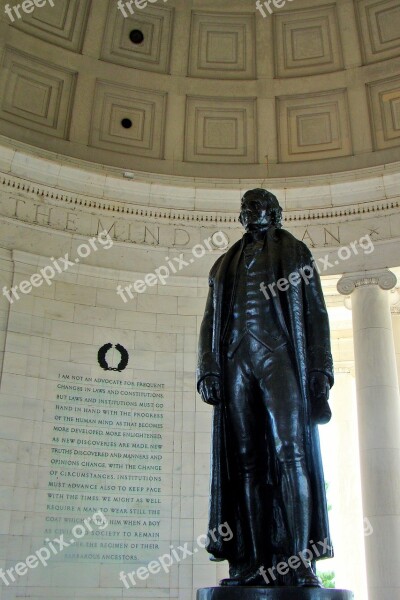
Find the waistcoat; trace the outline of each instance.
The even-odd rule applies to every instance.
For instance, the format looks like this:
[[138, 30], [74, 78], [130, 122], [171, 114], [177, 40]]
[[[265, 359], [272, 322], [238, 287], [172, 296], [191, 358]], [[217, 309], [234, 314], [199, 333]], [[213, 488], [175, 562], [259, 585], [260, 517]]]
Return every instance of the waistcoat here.
[[286, 342], [286, 337], [281, 328], [272, 300], [265, 297], [260, 288], [261, 283], [267, 284], [272, 282], [266, 281], [265, 254], [265, 246], [262, 241], [257, 243], [251, 243], [245, 246], [238, 263], [236, 272], [234, 273], [233, 260], [226, 275], [224, 305], [231, 308], [223, 343], [227, 349], [228, 358], [232, 356], [246, 333], [251, 335], [267, 348], [272, 351]]

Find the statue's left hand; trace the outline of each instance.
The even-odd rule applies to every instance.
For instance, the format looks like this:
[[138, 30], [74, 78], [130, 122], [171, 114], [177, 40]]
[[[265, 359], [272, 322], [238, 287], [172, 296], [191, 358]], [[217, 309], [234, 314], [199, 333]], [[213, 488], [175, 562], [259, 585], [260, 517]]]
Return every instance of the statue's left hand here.
[[203, 400], [206, 403], [214, 406], [219, 404], [221, 401], [221, 395], [220, 380], [218, 376], [212, 375], [207, 375], [200, 383], [199, 390]]
[[330, 421], [332, 414], [328, 403], [330, 387], [328, 376], [324, 372], [315, 371], [310, 373], [309, 386], [310, 394], [311, 398], [312, 416], [313, 421], [318, 424], [325, 424]]

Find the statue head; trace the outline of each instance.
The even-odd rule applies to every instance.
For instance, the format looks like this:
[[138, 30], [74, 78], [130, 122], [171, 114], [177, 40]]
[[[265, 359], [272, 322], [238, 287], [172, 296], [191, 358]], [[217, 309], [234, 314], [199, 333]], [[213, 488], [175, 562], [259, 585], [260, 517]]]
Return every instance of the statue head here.
[[258, 229], [266, 229], [272, 226], [278, 228], [282, 228], [282, 210], [275, 195], [265, 189], [258, 188], [247, 191], [242, 198], [241, 203], [241, 210], [239, 218], [240, 222], [247, 231]]

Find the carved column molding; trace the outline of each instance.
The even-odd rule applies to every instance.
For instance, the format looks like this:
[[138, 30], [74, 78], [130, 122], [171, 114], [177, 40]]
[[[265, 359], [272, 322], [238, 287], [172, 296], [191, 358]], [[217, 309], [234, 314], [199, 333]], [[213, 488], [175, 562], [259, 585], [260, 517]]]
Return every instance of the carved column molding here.
[[396, 286], [397, 280], [396, 276], [390, 271], [386, 269], [375, 271], [365, 271], [348, 274], [346, 274], [338, 281], [337, 288], [341, 294], [346, 296], [352, 294], [355, 289], [366, 286], [377, 286], [383, 290], [391, 290]]
[[369, 600], [380, 600], [388, 598], [400, 597], [400, 585], [395, 557], [400, 554], [400, 402], [390, 302], [395, 295], [389, 291], [394, 289], [397, 282], [396, 277], [390, 270], [383, 270], [345, 274], [337, 284], [339, 293], [350, 297], [352, 313], [357, 396], [361, 477], [364, 518], [369, 521], [373, 529], [373, 534], [365, 538], [366, 564]]

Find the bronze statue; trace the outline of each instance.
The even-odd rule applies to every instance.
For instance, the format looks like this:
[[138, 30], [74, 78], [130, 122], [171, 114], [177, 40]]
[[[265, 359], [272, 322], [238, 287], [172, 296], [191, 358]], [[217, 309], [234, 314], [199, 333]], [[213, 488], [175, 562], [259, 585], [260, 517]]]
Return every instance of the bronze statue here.
[[227, 522], [235, 535], [229, 541], [215, 534], [208, 541], [207, 549], [214, 560], [229, 560], [229, 577], [219, 583], [225, 586], [322, 586], [313, 569], [315, 560], [332, 556], [324, 481], [317, 425], [328, 422], [331, 416], [328, 400], [333, 374], [328, 317], [318, 274], [312, 256], [306, 245], [281, 228], [281, 207], [273, 194], [261, 188], [246, 192], [241, 201], [240, 221], [247, 232], [212, 267], [209, 278], [209, 293], [200, 333], [197, 386], [203, 400], [214, 407], [212, 449], [211, 495], [209, 523], [210, 531], [216, 531], [221, 523]]

